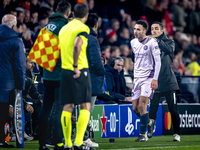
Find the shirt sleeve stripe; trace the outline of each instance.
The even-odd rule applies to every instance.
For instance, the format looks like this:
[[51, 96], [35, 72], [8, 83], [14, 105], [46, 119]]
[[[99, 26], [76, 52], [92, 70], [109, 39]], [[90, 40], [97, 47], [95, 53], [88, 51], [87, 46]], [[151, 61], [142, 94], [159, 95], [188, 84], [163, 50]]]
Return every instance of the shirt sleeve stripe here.
[[80, 36], [81, 35], [86, 37], [87, 39], [88, 37], [88, 33], [86, 32], [82, 32], [80, 33], [76, 36]]

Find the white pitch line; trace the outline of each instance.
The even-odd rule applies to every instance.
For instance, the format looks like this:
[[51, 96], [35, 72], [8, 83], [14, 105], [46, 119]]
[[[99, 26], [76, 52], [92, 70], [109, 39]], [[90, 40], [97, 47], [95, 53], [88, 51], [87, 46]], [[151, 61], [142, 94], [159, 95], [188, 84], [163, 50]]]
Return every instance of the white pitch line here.
[[109, 149], [112, 150], [125, 150], [123, 149], [130, 150], [134, 150], [147, 149], [162, 149], [167, 148], [165, 149], [172, 148], [178, 148], [183, 147], [181, 148], [190, 147], [200, 147], [199, 145], [196, 145], [192, 146], [170, 146], [156, 147], [148, 147], [144, 148], [146, 147], [140, 148], [131, 148], [117, 149]]

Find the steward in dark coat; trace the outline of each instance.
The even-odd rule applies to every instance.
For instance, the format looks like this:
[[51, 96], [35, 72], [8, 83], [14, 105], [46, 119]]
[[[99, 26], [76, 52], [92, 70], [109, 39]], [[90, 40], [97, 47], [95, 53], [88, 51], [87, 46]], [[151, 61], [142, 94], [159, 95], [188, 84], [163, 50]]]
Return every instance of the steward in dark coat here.
[[22, 41], [20, 38], [21, 34], [17, 33], [14, 29], [16, 25], [17, 22], [15, 16], [11, 15], [5, 15], [2, 20], [2, 23], [7, 23], [7, 25], [11, 26], [12, 24], [12, 28], [5, 25], [0, 25], [0, 148], [14, 148], [14, 146], [9, 144], [5, 143], [5, 137], [4, 126], [8, 117], [9, 113], [9, 104], [14, 104], [15, 98], [15, 90], [16, 88], [18, 93], [19, 92], [24, 89], [25, 69], [26, 71], [25, 61], [25, 57], [23, 45]]
[[89, 66], [89, 70], [91, 78], [92, 88], [92, 96], [95, 96], [103, 93], [104, 78], [105, 70], [101, 60], [101, 55], [100, 46], [96, 37], [97, 36], [94, 30], [90, 27], [89, 26], [90, 30], [90, 34], [88, 36], [87, 56]]
[[21, 34], [18, 33], [5, 25], [0, 25], [0, 102], [8, 102], [11, 90], [18, 89], [18, 90], [22, 90], [24, 89], [25, 81], [25, 72], [26, 68], [25, 63], [25, 55], [24, 53], [22, 40], [20, 38]]

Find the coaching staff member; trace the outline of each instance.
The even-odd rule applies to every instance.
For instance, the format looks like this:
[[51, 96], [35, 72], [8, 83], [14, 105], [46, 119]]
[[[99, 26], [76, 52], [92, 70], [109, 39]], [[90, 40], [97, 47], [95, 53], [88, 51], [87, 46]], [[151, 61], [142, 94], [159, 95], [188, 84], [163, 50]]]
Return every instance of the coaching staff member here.
[[160, 48], [161, 52], [161, 68], [160, 73], [158, 79], [158, 87], [155, 92], [153, 98], [150, 102], [150, 106], [149, 115], [150, 120], [148, 126], [148, 138], [151, 138], [153, 135], [156, 117], [157, 112], [159, 104], [160, 97], [165, 97], [167, 102], [170, 113], [171, 113], [174, 132], [174, 141], [180, 141], [180, 129], [179, 124], [180, 126], [180, 121], [179, 114], [177, 108], [176, 93], [180, 93], [180, 92], [176, 78], [172, 67], [173, 61], [173, 54], [175, 50], [175, 44], [173, 40], [168, 39], [164, 33], [163, 29], [163, 25], [159, 22], [158, 23], [157, 21], [152, 23], [151, 27], [151, 31], [152, 37], [153, 37], [157, 40], [159, 48]]
[[[86, 53], [86, 49], [88, 44], [88, 37], [90, 30], [88, 26], [84, 24], [87, 20], [88, 16], [88, 9], [86, 5], [81, 3], [75, 5], [74, 10], [74, 14], [75, 18], [65, 26], [61, 30], [59, 34], [60, 43], [61, 51], [62, 72], [60, 92], [60, 103], [64, 105], [61, 117], [61, 122], [63, 130], [65, 141], [65, 147], [68, 146], [70, 150], [74, 146], [74, 150], [81, 149], [94, 149], [83, 144], [83, 139], [89, 119], [90, 115], [90, 110], [91, 94], [92, 96], [91, 89], [91, 82], [87, 57]], [[71, 117], [74, 106], [74, 104], [80, 104], [81, 109], [76, 126], [77, 128], [76, 136], [75, 140], [74, 145], [72, 145], [71, 137], [72, 129]]]
[[14, 148], [14, 146], [12, 145], [8, 145], [5, 141], [4, 125], [5, 125], [9, 112], [9, 100], [13, 100], [15, 95], [15, 91], [13, 90], [17, 89], [18, 92], [23, 90], [24, 89], [25, 81], [25, 72], [26, 68], [25, 64], [25, 56], [23, 48], [23, 43], [21, 39], [20, 38], [21, 34], [20, 34], [15, 31], [16, 29], [17, 21], [15, 16], [13, 15], [7, 14], [9, 15], [5, 15], [2, 19], [2, 25], [0, 25], [0, 148]]

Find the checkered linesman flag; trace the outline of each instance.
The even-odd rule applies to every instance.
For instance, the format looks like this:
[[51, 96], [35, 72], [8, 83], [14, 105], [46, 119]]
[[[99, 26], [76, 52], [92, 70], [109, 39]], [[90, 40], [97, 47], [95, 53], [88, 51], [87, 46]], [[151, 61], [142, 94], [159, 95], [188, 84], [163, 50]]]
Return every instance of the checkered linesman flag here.
[[32, 48], [27, 57], [28, 58], [30, 59], [41, 66], [42, 67], [52, 72], [53, 72], [55, 66], [58, 60], [60, 53], [60, 51], [58, 47], [59, 43], [58, 36], [53, 33], [45, 28], [42, 28]]

